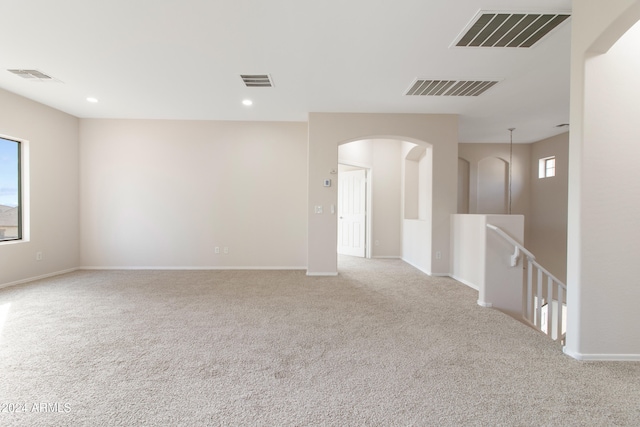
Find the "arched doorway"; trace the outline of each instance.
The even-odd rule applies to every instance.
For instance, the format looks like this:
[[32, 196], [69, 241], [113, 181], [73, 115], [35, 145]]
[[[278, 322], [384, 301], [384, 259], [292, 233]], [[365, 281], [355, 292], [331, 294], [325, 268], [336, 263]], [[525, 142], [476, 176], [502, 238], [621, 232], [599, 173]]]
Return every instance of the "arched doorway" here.
[[[400, 258], [426, 271], [425, 259], [428, 255], [430, 244], [433, 190], [432, 192], [432, 148], [430, 144], [385, 138], [369, 138], [369, 139], [346, 142], [338, 146], [338, 254], [356, 255], [371, 258]], [[343, 213], [351, 210], [355, 201], [362, 202], [361, 207], [355, 211], [366, 210], [366, 226], [357, 229]], [[355, 200], [348, 199], [354, 188], [352, 183], [360, 181], [366, 174], [366, 188], [360, 187], [363, 193], [355, 196]], [[353, 252], [349, 246], [355, 236], [364, 238]], [[362, 245], [366, 246], [365, 250], [358, 255], [357, 248], [362, 249]], [[348, 185], [348, 191], [341, 191], [343, 185]]]
[[[337, 275], [337, 216], [330, 214], [329, 206], [337, 204], [337, 186], [325, 188], [322, 184], [338, 166], [338, 146], [358, 140], [381, 139], [404, 141], [416, 144], [432, 144], [434, 186], [432, 196], [433, 205], [431, 222], [426, 226], [429, 233], [418, 237], [422, 240], [421, 248], [420, 268], [430, 274], [449, 275], [450, 215], [456, 212], [457, 198], [457, 116], [453, 115], [316, 113], [310, 113], [309, 118], [308, 179], [308, 275]], [[377, 175], [375, 169], [371, 172], [374, 177], [373, 187], [376, 188]], [[435, 258], [436, 253], [440, 253], [440, 258]]]

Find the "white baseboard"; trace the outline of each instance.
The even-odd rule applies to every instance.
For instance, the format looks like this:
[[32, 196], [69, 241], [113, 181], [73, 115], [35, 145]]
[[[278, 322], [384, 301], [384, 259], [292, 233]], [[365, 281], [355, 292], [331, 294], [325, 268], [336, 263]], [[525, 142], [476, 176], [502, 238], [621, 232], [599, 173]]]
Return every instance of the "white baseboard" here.
[[454, 275], [450, 275], [449, 277], [477, 291], [479, 291], [479, 287], [476, 285], [470, 282], [463, 279], [459, 278]]
[[415, 268], [424, 273], [430, 276], [432, 276], [431, 272], [428, 271], [416, 265], [409, 261], [404, 258], [401, 258], [401, 260]]
[[418, 266], [409, 261], [404, 258], [400, 257], [401, 260], [415, 268], [424, 273], [432, 277], [451, 277], [449, 273], [434, 273]]
[[574, 352], [570, 350], [565, 346], [563, 349], [563, 353], [577, 360], [582, 361], [621, 361], [636, 362], [640, 361], [640, 354], [585, 354]]
[[186, 271], [193, 270], [191, 271], [228, 270], [252, 270], [256, 271], [265, 270], [306, 270], [307, 267], [297, 266], [206, 266], [202, 267], [196, 266], [81, 266], [79, 270], [156, 270], [169, 271], [173, 270]]
[[401, 257], [397, 256], [373, 256], [372, 259], [401, 259]]
[[73, 272], [79, 270], [78, 268], [73, 268], [71, 269], [63, 270], [38, 276], [30, 277], [31, 278], [22, 279], [17, 281], [0, 284], [0, 289], [21, 284], [27, 283], [56, 276], [64, 274]]
[[480, 300], [477, 300], [477, 304], [482, 307], [487, 308], [492, 308], [492, 303], [488, 303]]
[[311, 272], [307, 271], [306, 275], [309, 276], [319, 277], [338, 276], [338, 272]]

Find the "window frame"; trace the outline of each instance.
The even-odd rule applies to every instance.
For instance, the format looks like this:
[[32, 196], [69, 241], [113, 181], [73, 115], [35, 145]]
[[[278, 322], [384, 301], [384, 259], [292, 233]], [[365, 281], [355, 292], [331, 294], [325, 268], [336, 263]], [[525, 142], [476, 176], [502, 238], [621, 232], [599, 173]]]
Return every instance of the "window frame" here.
[[0, 239], [0, 245], [9, 244], [28, 241], [28, 232], [26, 217], [27, 210], [25, 204], [26, 199], [25, 194], [26, 190], [25, 185], [27, 175], [26, 174], [27, 165], [25, 163], [26, 159], [28, 158], [26, 150], [28, 143], [27, 141], [17, 138], [0, 134], [0, 139], [7, 141], [17, 143], [17, 197], [18, 202], [17, 211], [17, 237], [7, 238]]
[[[539, 159], [539, 170], [538, 177], [539, 179], [555, 177], [556, 173], [556, 155], [550, 156]], [[553, 168], [549, 168], [547, 164], [551, 161], [553, 161]], [[551, 174], [548, 172], [550, 171], [554, 172]]]

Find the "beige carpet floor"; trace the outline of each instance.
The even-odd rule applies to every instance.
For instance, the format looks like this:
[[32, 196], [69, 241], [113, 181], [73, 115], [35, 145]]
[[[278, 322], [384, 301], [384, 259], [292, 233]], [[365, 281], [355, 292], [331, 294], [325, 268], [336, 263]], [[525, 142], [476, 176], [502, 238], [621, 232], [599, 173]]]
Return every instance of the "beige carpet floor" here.
[[502, 313], [476, 305], [477, 292], [448, 278], [430, 278], [398, 260], [364, 260], [342, 257], [339, 277], [306, 277], [303, 271], [82, 271], [0, 290], [0, 314], [5, 314], [0, 335], [0, 426], [501, 426], [640, 426], [640, 363], [582, 363], [563, 355], [560, 346]]

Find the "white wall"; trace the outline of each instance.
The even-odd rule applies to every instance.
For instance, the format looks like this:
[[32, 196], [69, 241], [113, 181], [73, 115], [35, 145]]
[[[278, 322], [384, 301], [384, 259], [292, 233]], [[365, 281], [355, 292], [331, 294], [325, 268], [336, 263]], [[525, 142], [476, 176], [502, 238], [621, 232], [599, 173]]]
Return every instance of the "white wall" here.
[[476, 290], [484, 287], [486, 262], [485, 263], [486, 243], [486, 216], [474, 214], [457, 214], [452, 216], [451, 251], [451, 277], [459, 281]]
[[338, 148], [339, 156], [339, 163], [346, 164], [367, 168], [373, 168], [373, 152], [374, 146], [372, 140], [359, 140], [340, 145]]
[[[522, 318], [523, 284], [523, 263], [526, 258], [522, 256], [516, 266], [511, 267], [511, 257], [514, 252], [513, 246], [492, 230], [486, 229], [486, 252], [485, 285], [479, 292], [479, 300], [483, 301], [518, 319]], [[486, 215], [487, 223], [497, 226], [522, 245], [524, 234], [524, 217], [520, 215]]]
[[[306, 229], [307, 123], [107, 120], [82, 119], [80, 125], [81, 155], [81, 265], [86, 267], [305, 268], [307, 242]], [[215, 246], [222, 248], [220, 254], [215, 253]], [[229, 254], [223, 254], [224, 246], [229, 248]]]
[[487, 157], [479, 161], [477, 169], [477, 196], [476, 211], [480, 214], [507, 214], [509, 201], [508, 188], [509, 165], [507, 161], [494, 157]]
[[426, 273], [431, 274], [432, 245], [428, 243], [432, 241], [433, 181], [433, 151], [431, 145], [418, 145], [403, 141], [401, 154], [402, 162], [402, 184], [404, 201], [402, 205], [404, 208], [402, 228], [402, 259], [406, 262]]
[[469, 205], [470, 183], [470, 162], [464, 159], [460, 158], [458, 160], [458, 203], [457, 214], [469, 214]]
[[[536, 260], [559, 279], [566, 283], [567, 243], [568, 170], [569, 133], [563, 134], [531, 144], [531, 192], [530, 215], [528, 219], [530, 234], [526, 247], [536, 256]], [[556, 160], [556, 173], [554, 177], [538, 179], [538, 169], [539, 159], [554, 156]]]
[[640, 28], [635, 27], [612, 46], [614, 42], [640, 18], [640, 1], [624, 0], [585, 0], [574, 2], [572, 24], [571, 108], [570, 162], [569, 173], [567, 304], [568, 309], [566, 353], [578, 359], [601, 359], [640, 360], [640, 312], [637, 308], [640, 297], [640, 289], [636, 265], [640, 256], [640, 227], [636, 215], [640, 207], [640, 169], [636, 166], [639, 153], [637, 142], [640, 137], [640, 122], [637, 118], [637, 107], [640, 91], [637, 77], [640, 72], [637, 49], [640, 38]]
[[[30, 242], [0, 243], [0, 286], [36, 277], [76, 268], [79, 260], [78, 213], [78, 119], [72, 116], [6, 91], [0, 89], [0, 134], [28, 141], [29, 157], [29, 177], [28, 188], [30, 195]], [[39, 251], [43, 253], [43, 260], [36, 261], [35, 254]]]
[[[486, 208], [482, 208], [482, 201], [479, 202], [479, 188], [480, 162], [486, 159], [492, 159], [502, 165], [508, 166], [510, 155], [510, 149], [509, 144], [501, 143], [487, 144], [461, 143], [459, 147], [459, 157], [469, 163], [469, 198], [468, 205], [470, 214], [487, 213], [497, 214], [504, 213], [503, 211], [488, 212]], [[512, 214], [525, 215], [525, 246], [530, 240], [530, 179], [531, 175], [530, 160], [531, 144], [513, 144], [512, 194]], [[493, 193], [497, 195], [498, 201], [483, 202], [485, 206], [499, 206], [496, 210], [502, 209], [507, 198], [504, 195], [505, 182], [497, 182]], [[489, 189], [484, 194], [491, 194], [493, 190]], [[509, 172], [502, 170], [502, 175], [506, 179], [505, 173]]]
[[512, 245], [494, 231], [487, 228], [487, 224], [497, 226], [519, 243], [523, 242], [524, 224], [524, 217], [520, 215], [496, 215], [461, 214], [452, 216], [452, 277], [478, 291], [478, 304], [487, 307], [494, 307], [518, 319], [522, 319], [522, 299], [523, 285], [522, 260], [515, 266], [511, 266], [511, 257], [515, 249]]
[[372, 257], [401, 257], [401, 251], [401, 169], [400, 158], [401, 142], [396, 140], [389, 140], [375, 139], [373, 143], [373, 190], [372, 205], [373, 209], [372, 218], [372, 239], [374, 243], [372, 247]]
[[403, 206], [403, 219], [419, 219], [420, 210], [419, 203], [420, 198], [419, 191], [419, 179], [420, 171], [418, 162], [420, 158], [426, 151], [426, 147], [406, 142], [402, 142], [402, 184]]
[[418, 163], [418, 219], [430, 220], [432, 209], [432, 200], [433, 196], [432, 191], [433, 190], [432, 157], [433, 152], [431, 147], [428, 147]]

